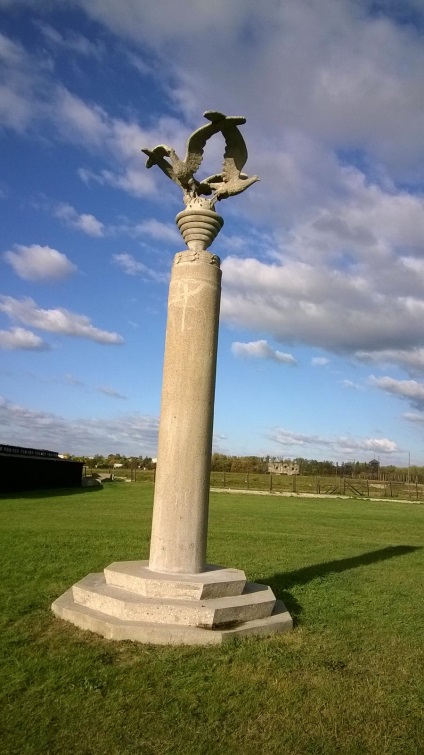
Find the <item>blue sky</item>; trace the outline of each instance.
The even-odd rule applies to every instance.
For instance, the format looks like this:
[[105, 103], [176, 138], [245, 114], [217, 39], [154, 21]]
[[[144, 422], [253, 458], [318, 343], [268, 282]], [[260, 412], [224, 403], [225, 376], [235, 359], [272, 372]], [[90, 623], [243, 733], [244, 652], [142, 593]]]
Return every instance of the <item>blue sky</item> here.
[[[265, 5], [251, 0], [158, 0], [154, 3], [137, 0], [62, 0], [0, 0], [0, 205], [2, 218], [0, 244], [0, 441], [80, 454], [113, 453], [156, 455], [168, 279], [174, 254], [184, 248], [173, 219], [183, 207], [180, 190], [157, 170], [146, 170], [141, 148], [167, 142], [183, 153], [186, 137], [203, 122], [202, 112], [211, 109], [248, 118], [243, 130], [249, 151], [248, 174], [259, 174], [261, 182], [218, 207], [226, 223], [211, 249], [222, 258], [223, 282], [214, 431], [214, 450], [229, 453], [331, 459], [335, 461], [380, 459], [381, 464], [423, 463], [424, 437], [424, 10], [421, 0], [368, 2], [357, 0], [269, 0]], [[209, 142], [204, 164], [205, 175], [219, 170], [223, 146], [218, 135]]]

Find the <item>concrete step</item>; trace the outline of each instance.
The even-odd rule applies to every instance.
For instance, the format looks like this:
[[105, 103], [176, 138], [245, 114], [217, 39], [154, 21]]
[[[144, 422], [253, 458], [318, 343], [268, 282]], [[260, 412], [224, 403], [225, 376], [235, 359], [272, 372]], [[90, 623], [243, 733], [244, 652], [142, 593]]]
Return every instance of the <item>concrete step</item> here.
[[255, 619], [225, 628], [215, 628], [209, 629], [180, 625], [162, 624], [151, 622], [129, 621], [110, 616], [75, 602], [72, 587], [52, 603], [52, 610], [56, 616], [72, 623], [79, 628], [93, 632], [111, 640], [128, 640], [161, 645], [211, 645], [220, 644], [233, 638], [255, 635], [267, 636], [276, 633], [289, 631], [294, 627], [291, 617], [282, 601], [277, 601], [271, 615], [261, 619]]
[[207, 565], [205, 571], [197, 574], [174, 574], [151, 571], [148, 567], [149, 561], [125, 561], [110, 564], [104, 571], [105, 579], [107, 584], [127, 590], [145, 597], [154, 598], [174, 598], [190, 600], [200, 600], [239, 595], [243, 592], [246, 582], [246, 576], [242, 570], [213, 565]]
[[89, 575], [73, 586], [72, 590], [75, 603], [92, 609], [106, 615], [129, 621], [139, 621], [209, 628], [264, 618], [271, 615], [275, 604], [275, 596], [268, 586], [247, 582], [243, 594], [219, 598], [196, 600], [145, 597], [112, 585], [107, 584], [103, 573]]

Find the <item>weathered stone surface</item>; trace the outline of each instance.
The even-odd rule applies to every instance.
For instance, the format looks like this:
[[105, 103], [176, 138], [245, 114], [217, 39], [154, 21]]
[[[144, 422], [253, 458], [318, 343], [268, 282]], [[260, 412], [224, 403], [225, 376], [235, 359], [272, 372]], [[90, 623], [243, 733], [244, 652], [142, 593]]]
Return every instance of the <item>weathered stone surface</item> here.
[[[211, 122], [202, 126], [190, 135], [184, 159], [180, 159], [174, 148], [161, 143], [152, 149], [141, 149], [148, 157], [146, 164], [147, 169], [156, 164], [165, 175], [177, 184], [183, 191], [184, 204], [191, 208], [213, 210], [216, 202], [243, 192], [260, 178], [256, 175], [251, 177], [241, 172], [247, 160], [248, 154], [245, 142], [238, 127], [247, 121], [243, 116], [227, 116], [217, 111], [205, 111], [204, 116]], [[194, 177], [201, 164], [204, 148], [208, 139], [219, 132], [223, 134], [225, 142], [224, 162], [221, 174], [216, 173], [200, 181]]]
[[253, 619], [240, 624], [223, 628], [208, 629], [172, 624], [160, 624], [123, 620], [112, 616], [108, 616], [90, 608], [74, 603], [72, 588], [55, 601], [52, 606], [53, 612], [59, 617], [72, 623], [79, 628], [93, 632], [112, 640], [129, 640], [160, 645], [207, 645], [220, 644], [235, 637], [244, 637], [252, 635], [260, 635], [264, 636], [291, 630], [293, 626], [292, 618], [281, 601], [277, 601], [271, 615], [262, 619]]
[[159, 623], [170, 623], [211, 628], [216, 625], [262, 618], [271, 614], [275, 603], [275, 596], [269, 587], [248, 582], [242, 595], [204, 600], [193, 600], [162, 598], [150, 598], [107, 584], [103, 573], [88, 575], [73, 586], [73, 597], [75, 602], [107, 615], [126, 620]]
[[127, 561], [125, 562], [116, 562], [105, 568], [104, 572], [106, 583], [113, 586], [132, 591], [145, 597], [196, 600], [223, 597], [242, 594], [246, 583], [246, 576], [242, 570], [226, 568], [209, 564], [204, 572], [196, 574], [174, 574], [154, 572], [149, 569], [148, 561]]
[[247, 582], [243, 571], [210, 565], [200, 574], [173, 575], [150, 572], [146, 561], [114, 562], [102, 572], [87, 575], [53, 603], [52, 610], [59, 617], [69, 621], [81, 628], [91, 630], [111, 639], [129, 639], [156, 644], [217, 644], [232, 636], [243, 636], [247, 634], [266, 634], [291, 629], [291, 618], [281, 602], [277, 601], [271, 589], [265, 585]]
[[187, 252], [176, 254], [170, 283], [158, 451], [149, 565], [152, 571], [189, 574], [203, 572], [206, 562], [206, 551], [213, 416], [221, 273], [218, 258], [206, 252]]
[[179, 213], [176, 218], [177, 225], [189, 250], [194, 251], [207, 250], [223, 226], [223, 218], [214, 211], [206, 209], [200, 209], [188, 208]]

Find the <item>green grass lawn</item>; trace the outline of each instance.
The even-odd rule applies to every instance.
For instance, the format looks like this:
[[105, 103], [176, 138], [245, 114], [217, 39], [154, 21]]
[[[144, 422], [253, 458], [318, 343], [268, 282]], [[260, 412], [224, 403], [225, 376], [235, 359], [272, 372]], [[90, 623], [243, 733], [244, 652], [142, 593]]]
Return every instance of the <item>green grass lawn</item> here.
[[0, 705], [0, 750], [2, 754], [48, 753], [108, 755], [200, 755], [325, 754], [411, 755], [424, 752], [424, 706], [423, 505], [406, 503], [260, 497], [237, 494], [211, 494], [208, 558], [211, 562], [244, 569], [249, 579], [270, 584], [295, 617], [295, 631], [279, 636], [238, 640], [219, 647], [159, 647], [107, 641], [55, 618], [48, 609], [52, 601], [88, 572], [100, 571], [111, 561], [147, 558], [153, 489], [149, 483], [135, 485], [112, 483], [97, 491], [33, 494], [0, 499], [1, 576]]

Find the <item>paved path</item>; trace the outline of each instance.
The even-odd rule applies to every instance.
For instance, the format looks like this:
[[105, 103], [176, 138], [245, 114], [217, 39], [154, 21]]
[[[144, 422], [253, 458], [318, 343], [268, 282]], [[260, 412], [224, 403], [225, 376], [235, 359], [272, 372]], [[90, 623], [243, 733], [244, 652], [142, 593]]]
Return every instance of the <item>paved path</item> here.
[[340, 494], [310, 493], [306, 492], [302, 493], [296, 493], [288, 491], [282, 492], [279, 491], [253, 490], [210, 487], [211, 492], [253, 495], [288, 497], [294, 497], [339, 499], [350, 500], [362, 500], [380, 502], [390, 502], [415, 503], [422, 504], [424, 501], [413, 499], [381, 498], [375, 498], [363, 496], [345, 495]]

